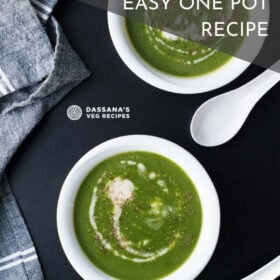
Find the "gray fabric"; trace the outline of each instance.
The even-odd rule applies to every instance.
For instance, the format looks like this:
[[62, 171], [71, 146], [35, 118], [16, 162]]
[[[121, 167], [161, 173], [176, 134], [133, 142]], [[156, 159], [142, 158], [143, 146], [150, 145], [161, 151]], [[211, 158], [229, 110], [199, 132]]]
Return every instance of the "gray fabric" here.
[[50, 16], [52, 11], [58, 0], [30, 0], [32, 5], [35, 10], [35, 11], [39, 17], [44, 26]]
[[21, 1], [9, 0], [0, 0], [0, 67], [10, 81], [13, 89], [8, 91], [11, 92], [34, 84], [40, 81], [47, 76], [51, 69], [52, 63], [53, 51], [46, 33], [44, 31], [29, 1], [25, 0]]
[[[35, 280], [43, 278], [40, 265], [38, 261], [37, 256], [33, 248], [32, 240], [27, 232], [19, 210], [8, 183], [6, 176], [3, 176], [1, 180], [0, 197], [0, 217], [1, 225], [0, 236], [1, 243], [0, 248], [0, 256], [6, 256], [6, 260], [1, 260], [0, 265], [3, 271], [0, 271], [0, 279], [17, 279], [24, 280], [33, 279]], [[25, 252], [26, 249], [30, 249], [22, 256], [21, 254], [17, 254], [7, 259], [7, 256], [11, 256], [16, 252]], [[29, 259], [34, 259], [33, 261], [23, 262]], [[19, 261], [21, 265], [16, 265]], [[7, 267], [11, 267], [8, 270]]]
[[[46, 18], [39, 15], [40, 21], [36, 15], [35, 10], [28, 0], [0, 0], [1, 7], [0, 12], [0, 70], [0, 92], [2, 89], [2, 97], [0, 97], [0, 279], [11, 280], [38, 280], [43, 279], [41, 268], [31, 239], [7, 180], [5, 173], [5, 169], [11, 158], [21, 143], [46, 113], [64, 97], [68, 92], [89, 75], [84, 65], [72, 50], [59, 25], [52, 16], [46, 23]], [[43, 3], [52, 9], [55, 4], [55, 0], [32, 0], [33, 5]], [[21, 186], [27, 190], [29, 186]], [[48, 15], [46, 7], [42, 6]], [[6, 88], [1, 87], [1, 82]], [[15, 89], [10, 91], [10, 86]], [[41, 27], [46, 24], [45, 28]]]

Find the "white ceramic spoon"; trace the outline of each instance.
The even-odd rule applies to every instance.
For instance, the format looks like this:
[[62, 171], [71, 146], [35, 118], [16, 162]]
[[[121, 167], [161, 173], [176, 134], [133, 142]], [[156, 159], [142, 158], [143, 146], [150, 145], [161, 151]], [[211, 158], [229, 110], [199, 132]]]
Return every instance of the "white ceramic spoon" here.
[[[241, 128], [251, 111], [259, 100], [277, 83], [280, 81], [280, 73], [270, 70], [266, 70], [266, 71], [245, 85], [237, 89], [215, 97], [205, 102], [198, 108], [193, 117], [191, 124], [191, 135], [196, 142], [202, 146], [211, 147], [217, 146], [223, 144], [233, 138]], [[280, 60], [273, 66], [276, 69], [280, 69]]]
[[252, 274], [241, 280], [273, 280], [280, 276], [280, 256], [279, 256], [273, 260], [269, 263]]

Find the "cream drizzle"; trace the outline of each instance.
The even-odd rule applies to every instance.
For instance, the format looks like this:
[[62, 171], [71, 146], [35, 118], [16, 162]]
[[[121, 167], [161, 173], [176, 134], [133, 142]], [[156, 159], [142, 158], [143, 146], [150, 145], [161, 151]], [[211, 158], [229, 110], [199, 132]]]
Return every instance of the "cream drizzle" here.
[[[137, 257], [129, 257], [125, 255], [118, 252], [117, 250], [113, 249], [111, 244], [104, 238], [102, 234], [98, 229], [95, 218], [94, 213], [95, 215], [95, 208], [98, 198], [97, 193], [98, 187], [93, 187], [93, 193], [89, 211], [89, 217], [91, 225], [99, 239], [101, 243], [107, 250], [111, 251], [114, 255], [123, 259], [130, 260], [134, 262], [140, 263], [149, 262], [154, 260], [164, 255], [172, 249], [176, 244], [176, 239], [168, 246], [157, 251], [153, 253], [149, 252], [142, 252], [133, 248], [129, 246], [131, 242], [125, 240], [122, 236], [120, 230], [120, 226], [119, 222], [122, 212], [121, 206], [114, 204], [114, 210], [113, 219], [114, 221], [113, 226], [116, 231], [117, 240], [123, 249], [127, 252], [136, 256]], [[146, 239], [142, 241], [145, 242]]]
[[[110, 251], [116, 256], [126, 260], [130, 260], [138, 263], [149, 262], [154, 260], [164, 255], [170, 251], [176, 244], [176, 237], [168, 246], [154, 252], [150, 252], [142, 251], [136, 249], [132, 247], [133, 243], [130, 241], [126, 240], [121, 231], [120, 220], [122, 213], [122, 209], [124, 205], [134, 200], [134, 190], [137, 189], [131, 181], [127, 179], [123, 179], [119, 177], [117, 177], [106, 184], [105, 188], [107, 195], [111, 200], [113, 205], [113, 227], [116, 238], [122, 248], [129, 254], [134, 255], [134, 257], [131, 257], [119, 252], [115, 249], [113, 249], [112, 245], [106, 240], [102, 234], [98, 229], [95, 217], [95, 209], [98, 198], [97, 192], [98, 190], [98, 186], [93, 187], [93, 193], [89, 210], [89, 217], [90, 223], [97, 236], [101, 243], [106, 249]], [[146, 171], [146, 167], [143, 163], [139, 163], [128, 161], [121, 161], [121, 164], [126, 164], [131, 166], [135, 166], [138, 170], [139, 177], [143, 175]], [[159, 180], [158, 182], [161, 187], [163, 187], [163, 191], [169, 190], [163, 180]], [[155, 175], [157, 174], [152, 171], [150, 174], [153, 180]], [[142, 241], [143, 244], [147, 244], [147, 238]]]
[[[160, 53], [164, 55], [165, 51], [161, 47], [171, 50], [183, 55], [189, 55], [190, 52], [177, 47], [176, 48], [168, 44], [168, 42], [182, 40], [189, 41], [187, 40], [172, 34], [172, 31], [160, 31], [161, 36], [157, 35], [154, 28], [151, 27], [151, 21], [148, 12], [146, 12], [145, 15], [147, 23], [145, 30], [150, 42], [156, 42], [160, 45], [153, 44], [153, 48]], [[219, 49], [219, 44], [226, 38], [221, 38], [210, 48], [206, 46], [201, 53], [205, 55], [192, 61], [189, 60], [185, 62], [187, 65], [196, 64], [200, 63], [206, 60], [215, 54]], [[191, 33], [195, 37], [194, 27], [195, 23], [190, 22], [186, 28], [185, 33]], [[232, 18], [233, 12], [228, 4], [227, 12], [225, 15], [225, 20], [228, 21]], [[183, 18], [182, 14], [181, 17], [177, 17], [175, 24], [179, 24]], [[173, 59], [178, 62], [182, 62], [182, 60], [174, 57]], [[201, 41], [204, 38], [200, 38]], [[195, 39], [191, 41], [196, 41]], [[194, 56], [197, 54], [193, 55]]]

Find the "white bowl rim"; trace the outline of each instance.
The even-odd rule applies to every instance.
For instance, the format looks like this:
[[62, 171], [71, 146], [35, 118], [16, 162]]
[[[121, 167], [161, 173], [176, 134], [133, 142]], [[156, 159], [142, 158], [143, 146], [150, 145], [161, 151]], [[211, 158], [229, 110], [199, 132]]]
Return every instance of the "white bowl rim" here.
[[73, 218], [73, 211], [76, 195], [83, 180], [96, 164], [107, 158], [120, 153], [130, 151], [145, 151], [157, 153], [170, 159], [178, 164], [189, 175], [195, 186], [201, 202], [203, 217], [202, 226], [200, 236], [195, 248], [191, 255], [182, 266], [172, 273], [161, 279], [170, 280], [189, 280], [193, 279], [204, 269], [211, 257], [215, 249], [218, 240], [220, 228], [220, 206], [216, 190], [208, 174], [199, 162], [187, 151], [173, 142], [158, 137], [145, 135], [129, 135], [115, 138], [102, 143], [88, 152], [77, 162], [69, 173], [63, 184], [59, 197], [57, 208], [57, 228], [60, 241], [67, 258], [73, 267], [82, 278], [87, 280], [92, 279], [98, 280], [111, 279], [115, 279], [96, 268], [93, 264], [87, 257], [81, 248], [75, 234]]
[[[215, 70], [200, 76], [186, 78], [173, 76], [156, 69], [143, 59], [132, 44], [125, 26], [125, 17], [122, 16], [108, 10], [107, 17], [109, 31], [113, 44], [118, 54], [122, 60], [131, 71], [141, 79], [147, 83], [162, 90], [179, 94], [197, 94], [214, 90], [222, 87], [231, 82], [241, 75], [252, 63], [233, 56], [230, 60]], [[265, 38], [261, 38], [250, 48], [252, 52], [250, 59], [253, 60], [257, 56], [263, 45]], [[241, 46], [241, 50], [248, 46], [248, 40], [245, 39]], [[255, 18], [256, 16], [252, 10], [249, 18]], [[269, 19], [269, 10], [267, 8], [265, 17]], [[109, 7], [113, 4], [113, 0], [109, 0]]]

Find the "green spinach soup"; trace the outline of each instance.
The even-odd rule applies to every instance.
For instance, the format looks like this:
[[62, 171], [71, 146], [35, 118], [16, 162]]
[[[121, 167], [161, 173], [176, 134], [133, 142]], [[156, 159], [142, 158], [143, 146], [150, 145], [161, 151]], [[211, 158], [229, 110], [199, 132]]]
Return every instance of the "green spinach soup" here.
[[[148, 12], [142, 15], [142, 19], [136, 20], [131, 18], [126, 18], [126, 28], [131, 42], [138, 54], [149, 64], [158, 70], [174, 76], [185, 77], [193, 77], [209, 73], [219, 68], [231, 59], [236, 53], [244, 40], [241, 36], [235, 37], [226, 36], [220, 37], [209, 37], [207, 33], [203, 35], [201, 26], [203, 21], [208, 21], [213, 23], [221, 21], [229, 22], [233, 20], [239, 22], [248, 19], [248, 13], [241, 8], [237, 8], [234, 12], [228, 8], [229, 1], [223, 1], [224, 11], [209, 11], [204, 9], [181, 12], [171, 7], [166, 15], [163, 11]], [[237, 26], [232, 30], [237, 32]]]
[[109, 275], [118, 279], [137, 280], [159, 279], [173, 272], [184, 263], [191, 254], [195, 247], [199, 237], [202, 223], [202, 211], [200, 201], [194, 185], [185, 172], [173, 162], [168, 159], [153, 153], [136, 151], [116, 155], [103, 161], [92, 170], [81, 185], [76, 198], [74, 209], [74, 223], [77, 238], [84, 252], [94, 265]]

